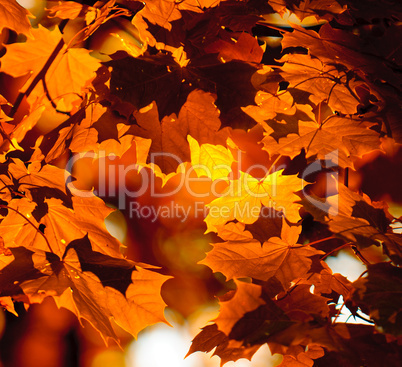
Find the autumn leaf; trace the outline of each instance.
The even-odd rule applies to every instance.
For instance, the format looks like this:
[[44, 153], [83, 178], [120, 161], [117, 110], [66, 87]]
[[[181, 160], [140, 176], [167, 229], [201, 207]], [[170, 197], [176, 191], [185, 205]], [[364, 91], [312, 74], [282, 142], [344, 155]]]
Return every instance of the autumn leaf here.
[[352, 283], [344, 276], [338, 273], [334, 274], [328, 265], [323, 261], [321, 261], [320, 265], [323, 269], [318, 273], [314, 273], [310, 279], [309, 279], [314, 286], [314, 294], [320, 295], [325, 294], [330, 295], [333, 291], [343, 296], [345, 300], [349, 298], [353, 290]]
[[275, 95], [264, 91], [259, 91], [255, 98], [255, 102], [257, 106], [248, 106], [242, 109], [256, 121], [262, 125], [266, 120], [271, 119], [275, 117], [281, 113], [287, 115], [292, 115], [296, 113], [296, 108], [293, 104], [293, 99], [292, 95], [288, 92], [283, 93], [279, 93]]
[[[402, 6], [395, 0], [387, 0], [387, 6], [374, 1], [300, 0], [245, 1], [193, 0], [98, 1], [91, 6], [72, 1], [53, 2], [44, 17], [39, 14], [32, 29], [28, 20], [29, 12], [14, 1], [8, 0], [0, 4], [1, 59], [0, 122], [0, 306], [15, 313], [14, 302], [22, 302], [26, 308], [49, 298], [98, 330], [105, 340], [120, 335], [119, 327], [136, 336], [140, 330], [156, 322], [166, 322], [161, 291], [166, 278], [156, 267], [127, 259], [150, 259], [163, 267], [163, 273], [176, 275], [178, 286], [162, 289], [172, 308], [186, 316], [198, 306], [219, 294], [220, 311], [216, 318], [197, 335], [189, 352], [202, 351], [216, 354], [222, 363], [251, 357], [265, 343], [273, 354], [283, 355], [282, 366], [400, 367], [400, 337], [402, 234], [398, 233], [402, 219], [390, 214], [386, 201], [398, 202], [398, 192], [381, 190], [384, 183], [371, 184], [367, 195], [366, 167], [379, 158], [398, 164], [402, 131], [400, 122], [401, 66], [402, 49], [396, 41], [401, 34]], [[157, 218], [133, 217], [132, 207], [120, 209], [128, 224], [126, 258], [120, 251], [122, 244], [109, 233], [104, 222], [113, 211], [106, 203], [124, 202], [149, 209], [190, 209], [183, 223], [177, 213]], [[69, 166], [81, 156], [94, 165], [108, 156], [108, 176], [97, 197], [90, 185], [85, 192], [74, 187], [92, 174]], [[352, 251], [368, 268], [353, 284], [344, 273], [333, 273], [325, 261], [330, 256], [336, 259], [339, 250]], [[325, 197], [322, 175], [307, 174], [313, 168], [338, 171], [346, 184], [337, 183], [338, 194]], [[142, 185], [146, 194], [123, 202], [113, 194], [125, 187], [110, 187], [116, 173], [121, 184]], [[188, 187], [209, 188], [207, 213], [196, 212], [206, 205], [188, 192]], [[370, 325], [353, 324], [338, 317], [347, 307], [355, 318], [371, 319]], [[189, 242], [191, 230], [214, 232]], [[138, 171], [131, 177], [122, 178], [120, 166]], [[111, 61], [103, 62], [90, 55], [108, 53]], [[153, 174], [149, 187], [137, 173]], [[208, 241], [213, 243], [204, 260], [199, 261]], [[304, 189], [304, 176], [318, 180]], [[177, 194], [162, 197], [171, 188], [180, 188]], [[157, 198], [153, 193], [153, 175], [157, 178]], [[4, 339], [8, 338], [12, 325], [6, 325]], [[112, 41], [115, 54], [106, 50]], [[6, 364], [16, 364], [12, 357]]]
[[[174, 113], [177, 115], [183, 105], [187, 100], [188, 95], [194, 90], [199, 89], [217, 96], [216, 105], [220, 112], [220, 119], [223, 124], [231, 126], [233, 121], [242, 122], [246, 116], [241, 108], [253, 103], [256, 92], [250, 80], [251, 76], [256, 71], [256, 67], [246, 63], [234, 60], [223, 64], [218, 62], [211, 65], [199, 67], [190, 63], [185, 67], [179, 66], [171, 55], [157, 54], [159, 55], [135, 58], [127, 57], [110, 61], [106, 64], [113, 68], [110, 84], [110, 92], [122, 100], [130, 103], [139, 110], [155, 101], [161, 119]], [[206, 103], [204, 108], [211, 107]], [[196, 135], [191, 136], [197, 139]]]
[[178, 116], [174, 114], [164, 117], [160, 122], [158, 113], [157, 106], [153, 103], [134, 114], [137, 124], [130, 127], [126, 134], [131, 134], [148, 139], [152, 139], [152, 143], [150, 149], [150, 153], [156, 153], [154, 161], [165, 173], [169, 173], [174, 172], [179, 164], [190, 161], [190, 147], [187, 141], [187, 135], [190, 135], [202, 144], [212, 141], [216, 144], [225, 144], [229, 133], [229, 128], [220, 129], [219, 112], [214, 104], [214, 100], [213, 96], [200, 90], [195, 90], [189, 94], [186, 102], [182, 107]]
[[325, 353], [322, 347], [320, 346], [309, 345], [305, 350], [300, 346], [295, 346], [292, 350], [292, 355], [288, 352], [284, 357], [282, 361], [278, 366], [281, 367], [312, 367], [314, 364], [314, 360], [324, 356]]
[[329, 299], [321, 296], [310, 293], [310, 285], [297, 285], [289, 294], [283, 297], [278, 297], [277, 305], [293, 320], [305, 321], [309, 320], [313, 320], [318, 317], [318, 315], [324, 319], [330, 317], [330, 309], [327, 303], [328, 303]]
[[260, 347], [260, 345], [252, 346], [245, 346], [238, 342], [231, 340], [222, 332], [218, 328], [216, 324], [205, 326], [202, 330], [193, 340], [187, 356], [198, 351], [205, 352], [209, 352], [214, 349], [213, 355], [218, 355], [221, 359], [221, 366], [230, 361], [236, 361], [241, 358], [244, 358], [250, 360]]
[[3, 0], [0, 5], [0, 34], [3, 28], [8, 28], [18, 33], [19, 34], [23, 34], [32, 39], [31, 25], [29, 19], [33, 15], [23, 7], [15, 0]]
[[[33, 271], [36, 275], [36, 279], [31, 276], [29, 280], [19, 277], [18, 287], [33, 302], [40, 302], [48, 295], [53, 296], [58, 306], [67, 308], [79, 317], [88, 321], [100, 332], [104, 339], [111, 338], [118, 340], [111, 322], [112, 317], [117, 323], [135, 336], [143, 328], [156, 322], [165, 322], [163, 312], [165, 305], [160, 295], [160, 288], [167, 277], [150, 270], [139, 267], [133, 262], [120, 258], [115, 258], [93, 251], [88, 236], [68, 243], [62, 258], [52, 253], [38, 250], [32, 251], [18, 247], [13, 249], [15, 260], [0, 271], [0, 284], [17, 268], [21, 268], [20, 274], [28, 274]], [[25, 261], [18, 256], [25, 253]], [[17, 293], [13, 296], [21, 296]]]
[[311, 256], [322, 254], [322, 252], [308, 245], [297, 244], [298, 237], [301, 230], [300, 226], [290, 226], [284, 221], [282, 227], [282, 238], [274, 237], [270, 238], [262, 244], [253, 238], [251, 233], [247, 231], [242, 233], [243, 239], [237, 235], [231, 240], [232, 236], [225, 236], [226, 242], [217, 243], [213, 244], [213, 248], [201, 263], [208, 266], [215, 272], [221, 272], [229, 279], [247, 277], [266, 281], [273, 277], [280, 281], [283, 286], [287, 288], [291, 281], [299, 277], [303, 277], [310, 269], [312, 262]]
[[281, 61], [285, 62], [280, 71], [281, 76], [289, 83], [290, 87], [299, 89], [311, 93], [310, 99], [313, 103], [317, 104], [324, 101], [334, 110], [346, 114], [353, 114], [357, 112], [357, 107], [360, 101], [355, 96], [347, 83], [347, 76], [345, 71], [331, 64], [323, 64], [319, 59], [313, 58], [307, 55], [299, 55], [287, 55]]
[[235, 281], [237, 288], [236, 292], [230, 300], [220, 303], [220, 315], [214, 320], [219, 330], [223, 332], [228, 336], [236, 322], [243, 317], [245, 313], [254, 310], [265, 303], [261, 298], [261, 287], [253, 284], [240, 282], [241, 281]]
[[9, 164], [8, 169], [10, 177], [18, 182], [16, 189], [18, 189], [15, 191], [28, 192], [39, 188], [45, 190], [46, 187], [57, 190], [65, 194], [66, 194], [66, 179], [65, 175], [66, 171], [57, 167], [50, 165], [41, 165], [39, 161], [30, 163], [27, 167], [20, 159], [14, 159], [13, 162]]
[[74, 1], [69, 1], [67, 2], [65, 1], [48, 9], [49, 13], [49, 17], [57, 17], [63, 19], [76, 19], [83, 11], [87, 6], [84, 5]]
[[32, 73], [25, 86], [40, 72], [57, 46], [59, 51], [54, 61], [50, 66], [44, 78], [50, 99], [54, 100], [56, 104], [63, 100], [65, 108], [69, 111], [72, 109], [72, 104], [77, 101], [90, 81], [95, 77], [95, 71], [100, 67], [100, 62], [89, 55], [89, 51], [81, 48], [69, 48], [65, 45], [61, 44], [62, 40], [62, 36], [57, 26], [52, 32], [43, 27], [39, 25], [39, 29], [32, 29], [33, 38], [24, 43], [19, 43], [8, 45], [6, 55], [1, 58], [1, 70], [14, 77], [19, 77]]
[[352, 298], [363, 311], [367, 311], [372, 319], [380, 326], [379, 330], [384, 332], [393, 334], [398, 336], [401, 335], [402, 317], [402, 287], [401, 280], [402, 278], [401, 269], [388, 263], [377, 263], [379, 264], [368, 265], [368, 275], [359, 279], [353, 283], [354, 291]]
[[401, 78], [395, 73], [391, 64], [383, 64], [380, 60], [388, 58], [387, 52], [383, 48], [384, 43], [378, 47], [374, 48], [365, 45], [363, 40], [357, 36], [348, 32], [338, 29], [333, 28], [327, 23], [321, 27], [319, 33], [312, 30], [307, 30], [297, 25], [293, 25], [295, 31], [287, 34], [282, 42], [284, 48], [297, 46], [301, 46], [309, 49], [309, 53], [320, 59], [324, 63], [330, 64], [335, 62], [346, 66], [348, 70], [353, 70], [364, 80], [371, 85], [377, 78], [386, 81], [392, 85], [396, 84], [400, 85]]
[[372, 245], [379, 246], [383, 246], [383, 250], [395, 263], [400, 264], [402, 251], [401, 252], [402, 234], [393, 233], [389, 228], [390, 222], [382, 208], [375, 207], [367, 195], [361, 196], [343, 185], [339, 184], [339, 194], [328, 197], [326, 205], [321, 206], [321, 209], [311, 205], [308, 201], [304, 201], [304, 207], [314, 215], [317, 219], [327, 224], [329, 229], [338, 236], [354, 243], [360, 248], [364, 248]]
[[259, 63], [263, 56], [263, 50], [259, 45], [257, 39], [246, 33], [241, 33], [238, 38], [222, 38], [208, 45], [205, 49], [206, 52], [211, 53], [218, 53], [218, 57], [223, 63], [228, 62], [234, 60], [239, 60], [247, 62], [255, 63]]
[[[120, 242], [109, 234], [104, 223], [105, 218], [114, 210], [107, 207], [101, 199], [93, 196], [84, 198], [78, 197], [72, 197], [72, 208], [65, 207], [60, 199], [52, 198], [44, 200], [44, 206], [39, 208], [36, 203], [25, 198], [12, 200], [9, 204], [9, 213], [0, 224], [0, 234], [3, 238], [7, 247], [17, 247], [24, 246], [28, 248], [54, 252], [58, 257], [62, 256], [68, 243], [83, 236], [87, 233], [94, 249], [102, 253], [113, 256], [119, 256]], [[40, 225], [44, 228], [40, 231]], [[39, 212], [35, 212], [38, 207]]]
[[360, 119], [341, 117], [333, 115], [327, 118], [323, 121], [299, 121], [297, 134], [293, 133], [281, 138], [277, 141], [269, 135], [264, 140], [264, 148], [271, 154], [280, 154], [289, 156], [292, 158], [299, 154], [302, 149], [305, 149], [307, 158], [315, 156], [319, 159], [327, 159], [329, 158], [341, 167], [353, 167], [353, 162], [356, 158], [360, 157], [369, 152], [380, 149], [380, 143], [379, 134], [370, 128], [371, 124]]
[[224, 224], [234, 219], [247, 224], [253, 223], [258, 219], [262, 204], [266, 207], [282, 213], [289, 221], [296, 222], [300, 219], [298, 211], [301, 205], [295, 203], [299, 197], [294, 193], [303, 189], [303, 181], [294, 175], [282, 175], [282, 170], [268, 175], [261, 180], [256, 179], [248, 174], [241, 174], [240, 178], [234, 180], [230, 180], [228, 187], [222, 195], [208, 204], [209, 212], [205, 220], [208, 227], [208, 231], [216, 231], [216, 226]]
[[205, 144], [199, 145], [197, 141], [188, 135], [187, 139], [189, 143], [191, 154], [191, 163], [198, 177], [203, 176], [209, 177], [213, 181], [220, 179], [227, 180], [228, 176], [231, 172], [231, 165], [235, 160], [230, 150], [221, 145]]

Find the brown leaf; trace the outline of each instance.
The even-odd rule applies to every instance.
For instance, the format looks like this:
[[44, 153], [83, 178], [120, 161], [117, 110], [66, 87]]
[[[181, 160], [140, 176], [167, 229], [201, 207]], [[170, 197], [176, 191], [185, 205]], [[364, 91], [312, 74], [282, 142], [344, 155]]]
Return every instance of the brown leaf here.
[[369, 312], [370, 316], [379, 326], [381, 331], [399, 336], [402, 335], [402, 270], [398, 267], [393, 266], [388, 263], [377, 263], [379, 264], [368, 265], [368, 276], [359, 279], [352, 284], [355, 289], [353, 293], [352, 298], [363, 311]]
[[218, 328], [216, 324], [205, 326], [202, 330], [193, 340], [187, 356], [198, 351], [208, 352], [215, 348], [213, 355], [218, 355], [221, 359], [221, 366], [230, 361], [236, 361], [241, 358], [244, 358], [250, 360], [260, 347], [260, 345], [252, 346], [245, 346], [240, 343], [230, 339], [222, 332]]
[[261, 287], [253, 284], [236, 281], [237, 289], [233, 297], [228, 301], [220, 303], [220, 312], [218, 317], [214, 320], [219, 330], [224, 332], [228, 337], [233, 327], [246, 313], [254, 310], [265, 303], [261, 297]]
[[218, 53], [218, 57], [223, 63], [228, 62], [232, 60], [239, 60], [252, 63], [260, 63], [262, 59], [263, 55], [263, 49], [259, 45], [257, 39], [248, 34], [243, 32], [238, 38], [231, 38], [228, 36], [220, 39], [208, 45], [205, 49], [206, 52], [211, 53]]
[[354, 192], [344, 185], [339, 183], [339, 194], [328, 197], [327, 204], [322, 204], [321, 209], [306, 200], [303, 200], [306, 210], [310, 211], [317, 220], [327, 224], [331, 232], [348, 241], [351, 241], [361, 248], [369, 247], [370, 245], [383, 246], [384, 251], [395, 263], [400, 264], [402, 260], [402, 234], [393, 233], [389, 228], [390, 221], [382, 208], [377, 208], [372, 205], [370, 198], [366, 195], [362, 196]]

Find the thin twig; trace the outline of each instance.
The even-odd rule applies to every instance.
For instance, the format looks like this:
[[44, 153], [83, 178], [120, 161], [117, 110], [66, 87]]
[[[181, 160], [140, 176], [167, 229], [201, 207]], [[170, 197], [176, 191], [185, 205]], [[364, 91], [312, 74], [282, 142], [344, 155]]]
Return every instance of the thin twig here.
[[323, 242], [328, 240], [335, 239], [337, 238], [333, 235], [331, 235], [331, 236], [320, 239], [309, 243], [306, 245], [315, 245], [315, 244]]
[[366, 265], [371, 265], [371, 263], [366, 259], [364, 257], [358, 249], [355, 245], [351, 247], [357, 257]]
[[[29, 96], [39, 82], [44, 79], [47, 72], [53, 62], [64, 45], [65, 43], [62, 37], [51, 54], [45, 64], [40, 71], [33, 80], [25, 92], [20, 92], [15, 101], [9, 115], [11, 118], [14, 117], [24, 98]], [[61, 22], [59, 27], [61, 31], [67, 23], [68, 19]]]
[[342, 249], [351, 245], [351, 243], [345, 243], [347, 244], [343, 244], [343, 245], [338, 247], [334, 249], [328, 253], [327, 253], [320, 259], [323, 260], [329, 256], [333, 253], [337, 251]]

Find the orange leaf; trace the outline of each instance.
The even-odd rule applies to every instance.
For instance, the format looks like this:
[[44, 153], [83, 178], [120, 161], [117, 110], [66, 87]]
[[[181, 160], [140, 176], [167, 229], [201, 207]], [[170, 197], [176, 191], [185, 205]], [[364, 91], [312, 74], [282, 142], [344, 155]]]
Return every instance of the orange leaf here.
[[230, 240], [226, 242], [218, 243], [213, 244], [214, 248], [209, 252], [206, 257], [201, 263], [208, 266], [215, 272], [221, 272], [229, 279], [247, 277], [266, 281], [275, 276], [286, 289], [290, 282], [299, 277], [303, 276], [309, 271], [312, 264], [311, 256], [322, 254], [323, 252], [315, 249], [311, 246], [298, 244], [296, 243], [301, 229], [300, 225], [291, 227], [283, 220], [282, 233], [282, 238], [274, 237], [270, 238], [261, 246], [260, 242], [252, 238], [252, 234], [246, 231], [242, 234], [250, 238], [236, 241]]
[[0, 34], [3, 28], [8, 28], [15, 31], [19, 34], [23, 34], [31, 38], [32, 36], [31, 29], [31, 25], [28, 17], [32, 17], [31, 13], [23, 7], [15, 0], [2, 0], [0, 4]]
[[[63, 100], [65, 107], [69, 111], [71, 110], [75, 101], [80, 100], [78, 96], [82, 95], [85, 88], [95, 76], [95, 71], [100, 67], [100, 61], [90, 56], [88, 50], [80, 48], [71, 48], [69, 50], [65, 44], [51, 65], [46, 73], [45, 80], [50, 97], [56, 104]], [[24, 43], [17, 43], [8, 45], [6, 55], [1, 58], [1, 71], [15, 77], [23, 76], [32, 73], [25, 86], [29, 85], [30, 81], [39, 73], [62, 38], [62, 36], [57, 26], [52, 32], [39, 25], [39, 29], [32, 29], [33, 38]]]

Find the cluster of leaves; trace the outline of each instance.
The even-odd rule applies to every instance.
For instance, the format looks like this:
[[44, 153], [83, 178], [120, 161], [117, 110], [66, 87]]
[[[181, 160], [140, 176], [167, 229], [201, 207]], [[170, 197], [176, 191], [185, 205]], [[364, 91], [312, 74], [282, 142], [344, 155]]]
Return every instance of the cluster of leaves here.
[[[236, 194], [215, 198], [209, 208], [229, 208], [226, 216], [206, 216], [207, 229], [221, 238], [201, 263], [233, 281], [237, 288], [220, 299], [220, 314], [213, 324], [206, 326], [196, 337], [189, 352], [214, 350], [223, 362], [251, 357], [266, 342], [273, 353], [284, 354], [283, 366], [341, 365], [346, 366], [399, 366], [401, 358], [402, 302], [401, 293], [402, 235], [393, 232], [391, 224], [402, 221], [389, 215], [386, 203], [374, 202], [339, 182], [337, 194], [326, 198], [307, 198], [299, 194], [305, 184], [300, 177], [304, 169], [313, 162], [343, 172], [354, 169], [359, 158], [388, 144], [402, 144], [402, 131], [398, 95], [401, 91], [400, 50], [393, 40], [400, 34], [401, 4], [389, 0], [387, 6], [375, 1], [330, 0], [206, 1], [183, 0], [105, 1], [86, 6], [72, 1], [61, 2], [49, 10], [48, 26], [30, 27], [27, 11], [12, 0], [0, 3], [0, 25], [26, 37], [8, 45], [2, 58], [0, 71], [20, 81], [20, 93], [14, 101], [0, 95], [1, 150], [0, 303], [13, 313], [13, 300], [32, 305], [51, 295], [59, 307], [64, 307], [91, 323], [106, 338], [116, 338], [113, 322], [135, 335], [146, 326], [164, 320], [160, 288], [167, 278], [150, 265], [130, 261], [121, 254], [121, 244], [107, 232], [103, 219], [112, 211], [93, 191], [83, 198], [65, 186], [66, 171], [62, 168], [70, 154], [102, 151], [120, 156], [135, 146], [137, 169], [148, 169], [165, 183], [193, 167], [199, 177], [206, 174], [195, 167], [209, 167], [209, 182], [223, 181]], [[235, 159], [242, 152], [235, 140], [235, 129], [260, 129], [264, 134], [261, 144], [271, 158], [285, 157], [298, 162], [297, 169], [277, 171], [267, 162], [268, 173], [262, 178], [242, 172]], [[112, 19], [129, 19], [139, 38], [135, 44], [115, 35], [121, 49], [102, 63], [84, 46], [104, 23]], [[266, 65], [272, 49], [252, 34], [257, 26], [273, 29], [268, 18], [275, 12], [284, 17], [293, 13], [300, 21], [314, 16], [320, 32], [293, 24], [291, 29], [282, 31], [282, 58]], [[367, 273], [352, 283], [340, 274], [333, 274], [324, 259], [342, 248], [352, 248], [367, 267]], [[335, 307], [341, 296], [354, 316], [368, 313], [373, 326], [335, 322], [341, 311]], [[63, 114], [67, 117], [59, 126], [38, 136], [35, 126], [45, 111], [55, 116]], [[371, 264], [360, 253], [369, 246], [381, 247], [386, 261]], [[313, 241], [304, 229], [308, 217], [322, 230]], [[247, 206], [272, 209], [272, 217], [250, 215]], [[81, 27], [72, 39], [63, 34], [64, 27], [72, 20]], [[181, 165], [168, 154], [149, 164], [149, 155], [155, 152], [171, 153], [183, 160]], [[216, 168], [224, 163], [232, 168], [223, 170]]]

